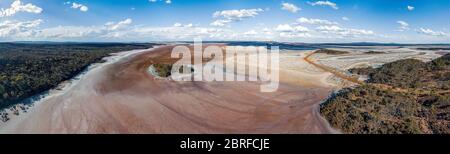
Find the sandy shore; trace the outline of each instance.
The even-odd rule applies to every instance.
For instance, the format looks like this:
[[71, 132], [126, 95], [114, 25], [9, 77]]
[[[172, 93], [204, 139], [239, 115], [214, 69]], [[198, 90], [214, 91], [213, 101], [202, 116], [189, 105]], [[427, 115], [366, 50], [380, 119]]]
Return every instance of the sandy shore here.
[[[315, 70], [302, 60], [302, 54], [292, 53], [281, 56], [282, 60], [280, 78], [282, 83], [277, 91], [272, 93], [260, 93], [258, 82], [179, 82], [154, 79], [147, 71], [149, 65], [156, 62], [167, 60], [172, 47], [168, 46], [141, 53], [122, 56], [115, 61], [89, 71], [81, 78], [79, 82], [63, 93], [49, 98], [35, 106], [31, 111], [0, 126], [0, 133], [334, 133], [317, 112], [318, 104], [328, 96], [332, 86], [323, 82], [329, 74]], [[299, 67], [286, 67], [296, 65]]]

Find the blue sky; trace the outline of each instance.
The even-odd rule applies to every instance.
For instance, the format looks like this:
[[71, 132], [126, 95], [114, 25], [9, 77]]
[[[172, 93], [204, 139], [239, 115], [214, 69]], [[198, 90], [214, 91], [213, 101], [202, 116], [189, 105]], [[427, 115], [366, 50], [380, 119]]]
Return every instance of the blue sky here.
[[245, 40], [319, 43], [328, 42], [385, 42], [408, 43], [450, 43], [450, 1], [446, 0], [283, 0], [72, 0], [68, 1], [60, 0], [0, 0], [0, 41], [138, 41], [142, 42], [151, 41], [190, 41], [194, 38], [201, 38], [205, 40]]

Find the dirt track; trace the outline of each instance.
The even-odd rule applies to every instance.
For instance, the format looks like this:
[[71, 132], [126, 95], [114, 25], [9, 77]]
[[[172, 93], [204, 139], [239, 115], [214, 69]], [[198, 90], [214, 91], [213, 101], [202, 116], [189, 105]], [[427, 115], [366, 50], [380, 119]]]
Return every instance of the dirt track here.
[[317, 113], [317, 105], [329, 94], [330, 88], [281, 84], [277, 92], [271, 93], [260, 93], [258, 82], [179, 82], [164, 80], [157, 80], [147, 73], [147, 67], [157, 59], [167, 59], [172, 47], [163, 47], [153, 51], [145, 52], [139, 55], [126, 57], [117, 62], [89, 72], [72, 88], [63, 94], [49, 99], [37, 105], [31, 112], [11, 121], [5, 126], [0, 127], [0, 133], [332, 133]]
[[314, 66], [327, 72], [329, 72], [338, 77], [353, 83], [358, 84], [362, 84], [364, 83], [360, 81], [356, 78], [353, 78], [338, 71], [339, 70], [333, 69], [333, 68], [318, 64], [309, 59], [315, 52], [312, 52], [307, 55], [307, 56], [303, 58], [303, 60]]

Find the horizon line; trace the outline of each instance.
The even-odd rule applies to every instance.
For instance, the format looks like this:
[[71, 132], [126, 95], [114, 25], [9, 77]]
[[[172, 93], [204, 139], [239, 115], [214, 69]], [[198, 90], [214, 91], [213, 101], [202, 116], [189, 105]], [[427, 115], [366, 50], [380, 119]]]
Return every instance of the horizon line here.
[[[320, 42], [316, 43], [296, 42], [276, 41], [252, 41], [248, 40], [244, 41], [236, 40], [229, 41], [231, 40], [223, 41], [215, 40], [213, 41], [210, 40], [206, 41], [201, 41], [204, 42], [218, 43], [235, 42], [245, 42], [264, 43], [273, 42], [277, 43], [296, 44], [379, 44], [384, 45], [388, 44], [395, 45], [450, 45], [450, 43], [399, 43], [391, 42], [387, 43], [379, 42], [339, 42], [341, 43], [335, 42]], [[170, 43], [181, 42], [186, 43], [195, 42], [193, 41], [189, 41], [183, 40], [185, 41], [0, 41], [0, 43], [46, 43], [44, 42], [51, 43]]]

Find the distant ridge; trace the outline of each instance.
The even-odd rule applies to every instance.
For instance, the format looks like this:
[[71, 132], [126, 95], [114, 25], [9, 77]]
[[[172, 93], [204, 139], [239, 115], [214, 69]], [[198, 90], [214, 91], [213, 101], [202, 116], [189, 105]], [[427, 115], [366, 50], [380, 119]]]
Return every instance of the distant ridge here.
[[[280, 46], [280, 49], [284, 48], [295, 49], [295, 48], [302, 49], [313, 49], [330, 47], [337, 46], [416, 46], [425, 45], [446, 46], [450, 46], [450, 44], [441, 43], [439, 44], [422, 44], [404, 43], [406, 44], [400, 43], [389, 43], [367, 42], [361, 42], [339, 43], [315, 43], [293, 42], [288, 42], [266, 41], [203, 41], [203, 43], [222, 43], [231, 45], [252, 46]], [[156, 41], [128, 42], [83, 42], [69, 41], [65, 42], [49, 41], [15, 41], [11, 42], [0, 42], [1, 43], [13, 43], [36, 44], [117, 44], [138, 43], [153, 43]], [[158, 42], [161, 43], [193, 43], [193, 41], [169, 41], [167, 42]]]

